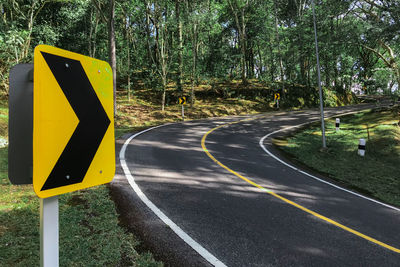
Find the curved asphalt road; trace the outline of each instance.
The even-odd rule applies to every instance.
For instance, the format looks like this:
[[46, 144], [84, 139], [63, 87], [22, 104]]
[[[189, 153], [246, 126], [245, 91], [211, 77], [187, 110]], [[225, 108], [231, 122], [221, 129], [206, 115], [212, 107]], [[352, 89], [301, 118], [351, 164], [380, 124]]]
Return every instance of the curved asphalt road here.
[[[248, 117], [227, 118], [180, 123], [163, 126], [140, 135], [131, 141], [127, 148], [125, 157], [129, 169], [143, 193], [164, 213], [190, 236], [227, 266], [400, 266], [400, 251], [394, 251], [334, 225], [257, 188], [228, 171], [210, 159], [201, 147], [201, 139], [208, 132], [217, 126]], [[259, 115], [255, 118], [216, 129], [208, 135], [205, 144], [210, 154], [223, 165], [267, 189], [303, 207], [396, 249], [400, 249], [400, 212], [351, 194], [317, 181], [282, 164], [264, 152], [259, 145], [260, 139], [267, 134], [282, 128], [318, 119], [320, 113], [316, 110], [296, 112], [281, 112]], [[119, 199], [119, 206], [129, 204], [135, 212], [126, 221], [142, 218], [133, 228], [143, 228], [139, 232], [154, 245], [159, 244], [158, 251], [169, 251], [161, 256], [172, 259], [170, 264], [190, 266], [208, 264], [167, 229], [163, 229], [159, 220], [153, 216], [149, 210], [140, 203], [121, 176], [113, 181], [112, 188], [119, 188], [114, 195], [126, 195]], [[362, 107], [346, 107], [326, 110], [326, 116], [353, 111]], [[266, 139], [264, 145], [273, 151], [270, 140]]]

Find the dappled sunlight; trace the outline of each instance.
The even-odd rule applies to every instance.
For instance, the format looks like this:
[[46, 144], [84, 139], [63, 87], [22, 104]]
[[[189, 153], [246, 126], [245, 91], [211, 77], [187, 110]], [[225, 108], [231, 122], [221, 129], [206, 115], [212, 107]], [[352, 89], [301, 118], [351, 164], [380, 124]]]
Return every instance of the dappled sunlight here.
[[[156, 166], [148, 167], [138, 166], [131, 169], [136, 181], [140, 184], [144, 182], [148, 184], [153, 184], [157, 187], [149, 186], [155, 188], [160, 188], [164, 184], [168, 185], [164, 190], [170, 186], [185, 186], [183, 187], [199, 190], [211, 190], [220, 194], [250, 198], [254, 198], [262, 194], [268, 197], [266, 192], [246, 183], [232, 174], [227, 172], [221, 168], [217, 170], [211, 167], [193, 167], [193, 170], [183, 169], [178, 171], [174, 171], [163, 168], [159, 168]], [[299, 184], [294, 180], [291, 186], [279, 184], [279, 177], [271, 177], [271, 179], [265, 178], [254, 180], [259, 183], [266, 189], [276, 193], [286, 198], [294, 199], [304, 204], [313, 205], [319, 201], [323, 201], [327, 205], [340, 205], [348, 202], [348, 200], [336, 196], [326, 195], [321, 187], [315, 186], [303, 186]], [[276, 166], [263, 165], [263, 168], [269, 169]]]
[[[162, 142], [150, 140], [142, 140], [137, 142], [135, 145], [136, 146], [148, 147], [149, 146], [156, 146], [162, 149], [169, 150], [174, 150], [175, 152], [182, 151], [186, 151], [190, 149], [190, 150], [195, 151], [202, 152], [202, 151], [201, 147], [192, 147], [188, 148], [187, 146], [177, 145], [175, 144]], [[182, 140], [182, 144], [186, 143], [190, 144], [194, 141], [192, 140]]]
[[229, 145], [225, 145], [228, 147], [238, 149], [244, 149], [247, 147], [245, 145], [233, 144], [227, 144]]
[[326, 252], [323, 250], [319, 248], [313, 247], [307, 247], [301, 246], [303, 247], [296, 247], [295, 249], [301, 252], [313, 255], [314, 256], [321, 256], [326, 257], [328, 256]]
[[[133, 174], [137, 183], [145, 188], [152, 188], [152, 190], [161, 190], [174, 192], [183, 185], [186, 189], [195, 190], [203, 190], [207, 192], [213, 192], [222, 195], [227, 195], [245, 198], [255, 198], [266, 193], [252, 186], [244, 184], [238, 184], [237, 178], [227, 179], [203, 178], [205, 177], [196, 178], [179, 175], [173, 173], [163, 174], [164, 175], [156, 174], [155, 176], [149, 175], [142, 175], [140, 171], [138, 171], [138, 175]], [[197, 197], [201, 197], [201, 195], [197, 195]]]
[[[201, 216], [213, 221], [223, 222], [230, 217], [233, 224], [238, 216], [245, 218], [249, 211], [262, 219], [266, 226], [271, 227], [282, 224], [292, 224], [296, 214], [300, 220], [306, 219], [308, 225], [329, 225], [330, 230], [333, 221], [366, 233], [375, 232], [377, 225], [384, 225], [399, 222], [397, 214], [388, 208], [368, 203], [356, 196], [334, 189], [329, 185], [304, 177], [296, 171], [278, 163], [274, 158], [259, 148], [259, 140], [268, 133], [319, 118], [318, 110], [287, 116], [259, 116], [253, 120], [238, 122], [239, 118], [225, 118], [219, 121], [211, 120], [188, 122], [162, 127], [149, 134], [141, 136], [128, 145], [128, 166], [141, 190], [159, 207], [173, 213], [184, 221], [184, 225], [198, 224], [187, 217], [183, 217], [186, 211], [193, 216]], [[324, 250], [311, 247], [294, 247], [293, 250], [319, 257], [325, 257]], [[310, 141], [304, 138], [294, 144], [293, 150], [312, 145]], [[208, 157], [201, 145], [201, 139], [206, 132], [205, 148], [219, 163]], [[332, 137], [329, 142], [343, 142], [340, 133], [331, 132]], [[365, 209], [359, 209], [360, 204], [374, 208], [366, 218]], [[385, 220], [384, 216], [395, 216], [392, 221]], [[390, 228], [384, 228], [383, 232], [391, 233]], [[330, 156], [331, 150], [322, 152]], [[266, 140], [266, 144], [270, 144], [271, 140]], [[200, 204], [202, 210], [197, 210]], [[248, 119], [244, 116], [240, 119]]]
[[308, 204], [310, 205], [315, 204], [318, 202], [322, 201], [327, 205], [335, 205], [350, 204], [349, 200], [342, 197], [333, 196], [331, 195], [327, 195], [322, 192], [321, 191], [318, 195], [315, 191], [298, 190], [297, 192], [294, 188], [288, 188], [284, 190], [272, 190], [276, 193], [286, 198], [291, 199], [296, 199], [296, 201], [299, 201], [304, 204]]
[[292, 196], [290, 197], [300, 198], [304, 200], [309, 200], [307, 201], [313, 202], [319, 199], [317, 198], [319, 197], [299, 192], [290, 191], [284, 190], [274, 190], [274, 192], [282, 196], [287, 196], [285, 197]]

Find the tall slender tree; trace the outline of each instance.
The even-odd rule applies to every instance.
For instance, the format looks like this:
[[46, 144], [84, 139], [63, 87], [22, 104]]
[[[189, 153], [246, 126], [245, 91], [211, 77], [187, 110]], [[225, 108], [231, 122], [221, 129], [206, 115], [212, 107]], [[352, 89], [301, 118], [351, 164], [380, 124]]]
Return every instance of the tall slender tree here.
[[114, 116], [116, 113], [117, 108], [116, 95], [117, 79], [116, 52], [115, 28], [115, 0], [109, 0], [108, 14], [106, 11], [98, 0], [92, 0], [93, 4], [97, 9], [101, 16], [104, 22], [108, 27], [108, 44], [109, 58], [109, 62], [111, 66], [113, 75], [113, 88], [114, 108]]

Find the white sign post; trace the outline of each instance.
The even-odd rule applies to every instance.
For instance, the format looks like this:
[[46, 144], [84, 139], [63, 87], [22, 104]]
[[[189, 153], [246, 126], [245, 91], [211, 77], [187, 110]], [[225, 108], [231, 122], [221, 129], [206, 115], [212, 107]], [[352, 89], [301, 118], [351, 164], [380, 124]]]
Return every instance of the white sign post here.
[[59, 267], [59, 215], [58, 196], [54, 196], [47, 198], [40, 198], [40, 267]]

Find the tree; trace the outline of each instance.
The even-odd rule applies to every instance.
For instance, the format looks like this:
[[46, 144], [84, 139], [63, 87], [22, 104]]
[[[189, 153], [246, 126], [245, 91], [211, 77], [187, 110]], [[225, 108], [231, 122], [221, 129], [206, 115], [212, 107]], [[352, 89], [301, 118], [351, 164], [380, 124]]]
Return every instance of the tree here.
[[107, 17], [106, 14], [99, 1], [97, 0], [92, 0], [95, 7], [96, 7], [102, 18], [104, 23], [108, 24], [109, 56], [109, 62], [111, 66], [113, 75], [113, 86], [114, 108], [114, 116], [116, 113], [117, 108], [116, 97], [116, 91], [117, 85], [116, 80], [117, 80], [116, 52], [115, 28], [115, 0], [109, 0], [108, 15]]
[[182, 14], [181, 9], [181, 0], [175, 0], [175, 13], [177, 29], [177, 37], [178, 43], [177, 47], [178, 53], [178, 58], [177, 79], [177, 91], [181, 93], [183, 96], [183, 43], [183, 30], [181, 14]]
[[5, 1], [0, 3], [0, 12], [1, 16], [0, 23], [0, 87], [7, 91], [7, 87], [8, 69], [13, 65], [28, 60], [31, 55], [32, 50], [31, 49], [32, 34], [34, 29], [36, 18], [43, 8], [49, 1], [45, 0], [33, 0], [29, 2], [19, 1]]
[[235, 21], [236, 29], [238, 33], [239, 37], [239, 42], [241, 53], [241, 78], [243, 83], [247, 83], [246, 74], [246, 57], [247, 41], [247, 37], [246, 28], [248, 20], [246, 13], [249, 7], [253, 1], [249, 0], [227, 0]]
[[[317, 71], [312, 61], [315, 57], [310, 0], [120, 0], [76, 0], [70, 1], [36, 0], [5, 0], [0, 2], [0, 88], [6, 93], [8, 70], [13, 64], [32, 61], [34, 45], [45, 43], [108, 61], [113, 69], [114, 102], [117, 89], [127, 88], [129, 99], [132, 85], [136, 86], [142, 79], [144, 85], [160, 94], [162, 111], [165, 107], [168, 81], [173, 82], [177, 92], [183, 93], [185, 76], [190, 77], [192, 106], [194, 102], [195, 85], [201, 80], [215, 84], [220, 79], [241, 79], [244, 87], [254, 77], [262, 79], [271, 88], [277, 90], [288, 89], [288, 97], [298, 94], [314, 97]], [[399, 87], [400, 79], [399, 61], [400, 46], [398, 40], [400, 33], [400, 2], [387, 0], [318, 0], [316, 8], [321, 56], [321, 73], [324, 87], [335, 92], [346, 93], [354, 86], [365, 83], [371, 93], [377, 92], [376, 87], [386, 92]], [[296, 91], [289, 91], [291, 87], [302, 88]]]
[[399, 23], [400, 15], [400, 3], [397, 1], [391, 1], [385, 0], [377, 1], [366, 0], [362, 1], [357, 1], [356, 5], [355, 14], [362, 19], [365, 19], [371, 24], [362, 41], [362, 46], [366, 49], [374, 53], [393, 73], [396, 78], [398, 86], [400, 86], [400, 67], [398, 61], [398, 56], [396, 52], [392, 47], [392, 45], [397, 45], [396, 38], [400, 32], [400, 21]]
[[154, 31], [150, 32], [148, 37], [149, 43], [152, 36], [155, 55], [152, 53], [150, 53], [151, 59], [156, 67], [156, 71], [159, 75], [161, 79], [162, 85], [162, 94], [161, 109], [164, 113], [165, 107], [167, 82], [170, 65], [169, 55], [170, 53], [170, 46], [171, 40], [169, 39], [170, 33], [171, 14], [168, 3], [167, 1], [146, 1], [146, 11], [147, 21], [153, 25], [147, 25], [148, 28], [152, 28]]

